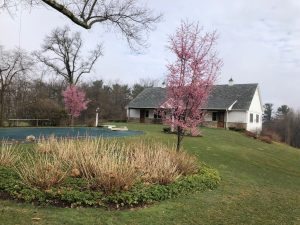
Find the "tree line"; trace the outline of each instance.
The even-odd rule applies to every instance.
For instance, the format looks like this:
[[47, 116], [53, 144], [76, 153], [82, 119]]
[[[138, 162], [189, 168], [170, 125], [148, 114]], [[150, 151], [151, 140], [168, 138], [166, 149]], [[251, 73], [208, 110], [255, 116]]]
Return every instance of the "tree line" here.
[[[78, 115], [78, 109], [70, 108], [75, 101], [81, 100], [82, 109], [86, 108], [85, 103], [89, 101], [84, 99], [85, 95], [78, 87], [86, 88], [90, 92], [94, 92], [93, 88], [100, 85], [102, 90], [98, 90], [101, 96], [108, 96], [100, 104], [113, 106], [118, 105], [114, 110], [109, 109], [102, 113], [105, 118], [124, 118], [124, 110], [120, 110], [135, 93], [142, 90], [143, 85], [131, 88], [127, 85], [114, 84], [110, 85], [104, 84], [101, 80], [90, 84], [82, 84], [81, 77], [91, 71], [98, 58], [103, 55], [101, 43], [97, 45], [88, 53], [82, 52], [83, 42], [79, 32], [72, 33], [68, 27], [54, 29], [45, 39], [40, 51], [29, 54], [20, 49], [6, 50], [0, 44], [0, 126], [4, 125], [8, 118], [24, 118], [51, 117], [51, 123], [59, 125], [67, 113], [74, 117]], [[148, 34], [162, 18], [162, 14], [156, 14], [144, 4], [135, 0], [115, 1], [107, 1], [89, 0], [81, 2], [77, 1], [44, 0], [32, 1], [23, 0], [19, 1], [11, 0], [2, 0], [0, 4], [0, 13], [6, 9], [11, 15], [22, 6], [28, 7], [47, 6], [69, 19], [75, 24], [86, 29], [91, 29], [96, 24], [102, 25], [115, 32], [120, 34], [125, 38], [131, 49], [136, 51], [141, 47], [145, 47]], [[59, 82], [47, 82], [37, 79], [32, 81], [28, 77], [36, 77], [41, 70], [37, 67], [37, 63], [43, 65], [43, 69], [62, 78]], [[87, 118], [90, 113], [86, 111], [82, 117]], [[93, 105], [98, 100], [92, 99], [89, 104]], [[62, 102], [66, 103], [67, 109], [62, 109]], [[61, 96], [64, 87], [64, 94], [64, 101]]]
[[263, 134], [269, 136], [273, 139], [278, 141], [283, 142], [294, 147], [300, 147], [300, 112], [294, 110], [286, 105], [281, 106], [274, 110], [274, 105], [271, 103], [266, 103], [264, 106], [264, 115], [263, 120], [264, 118], [263, 129]]
[[[125, 120], [126, 116], [125, 107], [131, 99], [139, 93], [146, 87], [152, 86], [158, 82], [150, 79], [145, 79], [132, 86], [126, 84], [124, 85], [116, 83], [106, 84], [101, 80], [88, 83], [81, 82], [83, 75], [90, 73], [96, 62], [102, 54], [102, 48], [100, 44], [88, 53], [83, 52], [83, 41], [79, 32], [72, 33], [68, 27], [54, 29], [50, 34], [45, 37], [41, 50], [30, 53], [20, 49], [7, 50], [0, 46], [0, 126], [7, 124], [7, 119], [49, 119], [49, 125], [67, 125], [70, 117], [72, 122], [74, 118], [80, 116], [79, 122], [85, 122], [89, 120], [93, 117], [96, 108], [100, 108], [100, 117], [106, 120]], [[47, 75], [52, 75], [57, 79], [42, 79]], [[80, 112], [87, 107], [87, 111], [80, 115]], [[86, 102], [90, 102], [86, 107]], [[77, 106], [82, 106], [80, 110]], [[33, 77], [41, 77], [36, 79]]]
[[[37, 79], [30, 79], [30, 76], [24, 76], [14, 79], [8, 89], [0, 107], [3, 109], [2, 125], [9, 125], [9, 119], [49, 119], [49, 121], [43, 122], [46, 125], [57, 126], [62, 125], [62, 126], [70, 124], [70, 117], [66, 109], [65, 109], [64, 98], [62, 94], [68, 85], [64, 80], [56, 80], [58, 79], [46, 80], [41, 78]], [[82, 112], [80, 116], [75, 120], [75, 124], [85, 124], [91, 126], [95, 124], [95, 113], [97, 108], [99, 107], [99, 120], [111, 120], [122, 121], [126, 120], [126, 112], [125, 108], [128, 103], [141, 92], [145, 88], [157, 85], [157, 80], [143, 79], [133, 85], [125, 84], [120, 84], [116, 82], [110, 83], [106, 83], [102, 80], [98, 80], [90, 82], [83, 82], [77, 86], [85, 93], [88, 100], [87, 109]], [[35, 125], [35, 123], [31, 123], [30, 125]]]

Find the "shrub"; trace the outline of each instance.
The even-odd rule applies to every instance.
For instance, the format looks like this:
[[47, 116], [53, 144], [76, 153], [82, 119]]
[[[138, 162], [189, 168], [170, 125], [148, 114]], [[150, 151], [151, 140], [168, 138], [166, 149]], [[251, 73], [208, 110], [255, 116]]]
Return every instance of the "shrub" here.
[[171, 133], [171, 128], [169, 127], [164, 127], [163, 130], [164, 133]]
[[95, 119], [94, 118], [92, 119], [88, 119], [85, 123], [87, 127], [95, 127]]
[[29, 186], [37, 187], [45, 190], [50, 188], [63, 182], [66, 177], [67, 169], [63, 168], [62, 162], [58, 160], [55, 156], [50, 156], [47, 154], [41, 155], [39, 154], [35, 157], [31, 155], [27, 158], [28, 159], [23, 161], [16, 167], [16, 171], [23, 182], [25, 184]]
[[263, 128], [262, 133], [263, 136], [267, 136], [268, 137], [272, 140], [279, 142], [283, 141], [282, 140], [282, 139], [279, 134], [275, 131], [271, 131], [273, 130]]
[[272, 144], [272, 139], [270, 137], [266, 136], [260, 136], [258, 139], [263, 142], [270, 144]]
[[16, 152], [16, 146], [12, 145], [7, 144], [9, 143], [5, 143], [0, 146], [0, 166], [11, 166], [15, 164], [18, 161], [19, 157]]
[[257, 134], [254, 133], [246, 130], [244, 133], [247, 137], [253, 138], [256, 139], [257, 138]]
[[245, 128], [239, 127], [229, 127], [229, 130], [240, 132], [245, 132]]

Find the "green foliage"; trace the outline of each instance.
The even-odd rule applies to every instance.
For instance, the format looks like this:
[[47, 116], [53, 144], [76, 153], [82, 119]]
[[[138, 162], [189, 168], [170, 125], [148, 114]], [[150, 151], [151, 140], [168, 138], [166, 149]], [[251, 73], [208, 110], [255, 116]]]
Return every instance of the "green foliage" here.
[[283, 118], [287, 116], [290, 111], [290, 109], [287, 105], [283, 105], [279, 107], [278, 108], [276, 113], [276, 117], [279, 118]]
[[163, 127], [163, 132], [166, 133], [171, 133], [171, 128], [169, 127]]
[[181, 194], [185, 194], [197, 191], [204, 191], [208, 189], [215, 189], [218, 185], [220, 181], [220, 177], [217, 171], [213, 169], [205, 168], [198, 174], [184, 177], [168, 185], [153, 185], [145, 186], [144, 184], [140, 184], [136, 185], [133, 189], [127, 192], [113, 194], [104, 198], [104, 202], [118, 204], [122, 206], [127, 205], [133, 205], [149, 203], [168, 199], [173, 198]]
[[272, 120], [273, 108], [273, 104], [271, 103], [266, 103], [266, 105], [265, 103], [263, 107], [264, 109], [263, 118], [264, 122], [267, 122]]
[[217, 171], [209, 168], [203, 165], [202, 168], [198, 174], [185, 177], [182, 177], [173, 183], [166, 185], [149, 185], [142, 183], [135, 184], [132, 189], [128, 191], [118, 192], [107, 195], [100, 191], [95, 191], [88, 189], [86, 181], [80, 178], [69, 178], [60, 186], [55, 188], [51, 188], [47, 190], [42, 190], [24, 185], [20, 180], [17, 174], [12, 169], [0, 167], [0, 193], [14, 199], [42, 204], [50, 204], [64, 206], [96, 206], [113, 205], [118, 207], [127, 206], [132, 206], [150, 203], [176, 197], [181, 194], [185, 194], [197, 191], [204, 191], [208, 189], [215, 189], [218, 185], [220, 181], [220, 177]]

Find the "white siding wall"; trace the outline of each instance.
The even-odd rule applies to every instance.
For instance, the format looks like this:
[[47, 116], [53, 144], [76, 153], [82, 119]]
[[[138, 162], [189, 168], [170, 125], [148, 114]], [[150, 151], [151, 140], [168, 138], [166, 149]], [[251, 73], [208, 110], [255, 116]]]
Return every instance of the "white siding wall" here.
[[[258, 87], [257, 89], [252, 100], [249, 110], [247, 114], [247, 130], [260, 133], [262, 129], [262, 113], [263, 113], [260, 95]], [[253, 114], [253, 122], [250, 122], [250, 114]], [[256, 115], [260, 116], [259, 117], [259, 121], [257, 124], [256, 119]]]
[[228, 118], [227, 122], [225, 119], [226, 122], [237, 123], [247, 123], [247, 112], [245, 111], [228, 111]]
[[128, 109], [127, 112], [127, 117], [134, 118], [140, 118], [140, 109]]
[[[132, 118], [140, 118], [140, 109], [127, 109], [127, 117]], [[152, 119], [154, 118], [154, 109], [144, 109], [149, 111], [149, 117], [147, 118]]]

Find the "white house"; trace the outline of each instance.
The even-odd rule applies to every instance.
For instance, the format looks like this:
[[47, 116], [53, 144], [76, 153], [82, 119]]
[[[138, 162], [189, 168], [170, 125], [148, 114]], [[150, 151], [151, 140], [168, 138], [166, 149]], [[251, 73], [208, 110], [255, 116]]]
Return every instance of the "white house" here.
[[[202, 110], [206, 113], [204, 125], [210, 127], [227, 128], [237, 128], [259, 133], [262, 128], [262, 115], [263, 111], [261, 97], [258, 84], [233, 84], [232, 78], [227, 85], [216, 85], [214, 86], [210, 95], [206, 106]], [[152, 88], [147, 88], [141, 92], [138, 96], [129, 103], [127, 107], [127, 117], [129, 121], [132, 121], [160, 123], [162, 121], [156, 111], [156, 110], [167, 101], [166, 90], [160, 87], [154, 87]]]

